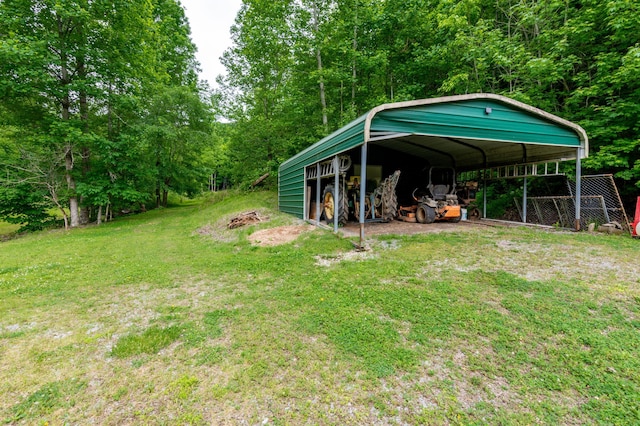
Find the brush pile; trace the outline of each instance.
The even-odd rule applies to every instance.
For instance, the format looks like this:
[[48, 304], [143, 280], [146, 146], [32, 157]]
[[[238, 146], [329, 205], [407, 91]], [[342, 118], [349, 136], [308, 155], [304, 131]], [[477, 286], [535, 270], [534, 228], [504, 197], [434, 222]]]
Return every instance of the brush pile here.
[[244, 212], [232, 218], [227, 226], [229, 230], [241, 227], [247, 225], [268, 220], [268, 217], [262, 216], [256, 211], [247, 211], [249, 212]]

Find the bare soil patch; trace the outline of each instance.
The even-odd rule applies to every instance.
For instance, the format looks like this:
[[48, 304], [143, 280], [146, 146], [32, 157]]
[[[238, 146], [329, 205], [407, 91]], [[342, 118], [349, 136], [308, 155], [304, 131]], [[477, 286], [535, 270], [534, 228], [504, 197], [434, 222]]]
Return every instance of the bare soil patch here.
[[[458, 223], [446, 222], [437, 222], [430, 224], [424, 224], [407, 222], [395, 220], [387, 223], [379, 223], [373, 222], [369, 223], [365, 223], [365, 236], [390, 234], [403, 235], [407, 235], [433, 233], [458, 232], [488, 226], [486, 224], [475, 221], [462, 221]], [[341, 229], [345, 236], [359, 236], [360, 228], [359, 223], [353, 222], [349, 222]]]
[[249, 241], [253, 244], [261, 246], [274, 246], [291, 242], [297, 239], [302, 233], [311, 231], [316, 227], [306, 224], [304, 225], [295, 225], [283, 226], [256, 231], [248, 237]]
[[346, 261], [358, 261], [368, 259], [374, 257], [373, 253], [369, 251], [352, 251], [350, 252], [340, 253], [334, 256], [329, 256], [321, 255], [315, 256], [317, 266], [328, 267], [341, 262]]
[[[477, 229], [520, 227], [526, 227], [540, 229], [553, 229], [553, 227], [528, 223], [522, 223], [516, 220], [510, 221], [505, 220], [483, 219], [469, 219], [458, 223], [446, 221], [439, 221], [429, 224], [422, 224], [415, 222], [406, 222], [399, 220], [394, 220], [390, 222], [371, 222], [365, 223], [365, 236], [390, 234], [403, 235], [425, 234], [453, 232], [464, 232]], [[358, 222], [349, 222], [341, 229], [346, 237], [359, 236], [360, 226]], [[328, 227], [332, 227], [330, 223]]]

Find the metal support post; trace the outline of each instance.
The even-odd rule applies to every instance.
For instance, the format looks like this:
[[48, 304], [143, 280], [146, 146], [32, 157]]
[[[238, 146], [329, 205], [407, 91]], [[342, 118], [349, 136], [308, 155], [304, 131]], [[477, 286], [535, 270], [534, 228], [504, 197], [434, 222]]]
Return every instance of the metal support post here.
[[576, 189], [575, 214], [575, 230], [579, 232], [581, 225], [580, 226], [581, 215], [581, 152], [581, 148], [577, 148], [576, 169]]
[[316, 165], [317, 174], [316, 177], [316, 221], [319, 225], [320, 221], [320, 217], [321, 211], [320, 205], [321, 201], [321, 189], [320, 164], [319, 161]]
[[335, 156], [333, 162], [334, 160], [334, 225], [334, 232], [337, 233], [338, 229], [340, 204], [339, 202], [340, 198], [339, 177], [339, 161], [338, 156]]
[[486, 167], [483, 173], [483, 218], [487, 218], [487, 183], [486, 174], [487, 172]]
[[365, 142], [361, 148], [361, 167], [359, 195], [360, 202], [359, 210], [360, 238], [360, 247], [363, 247], [364, 241], [365, 208], [366, 188], [366, 182], [367, 176], [366, 172], [367, 162], [367, 143]]
[[523, 192], [523, 206], [522, 215], [523, 215], [522, 219], [523, 223], [527, 223], [527, 187], [528, 185], [527, 178], [525, 175], [524, 179]]

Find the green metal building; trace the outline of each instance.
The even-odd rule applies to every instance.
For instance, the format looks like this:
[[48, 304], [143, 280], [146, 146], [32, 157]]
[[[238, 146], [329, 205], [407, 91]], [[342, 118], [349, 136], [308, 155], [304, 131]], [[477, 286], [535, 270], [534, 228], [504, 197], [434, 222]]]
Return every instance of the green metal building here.
[[[377, 107], [284, 162], [279, 168], [279, 210], [307, 220], [318, 221], [320, 196], [323, 187], [331, 183], [339, 191], [338, 179], [341, 167], [337, 156], [349, 156], [349, 174], [365, 184], [400, 168], [404, 175], [416, 174], [423, 165], [454, 167], [457, 172], [480, 171], [485, 181], [493, 173], [504, 173], [525, 179], [529, 176], [558, 173], [557, 168], [549, 170], [549, 163], [575, 159], [579, 183], [580, 161], [588, 155], [588, 139], [585, 131], [578, 125], [536, 108], [500, 95], [482, 93], [387, 104]], [[361, 198], [359, 219], [362, 239], [364, 237], [364, 203], [365, 191], [361, 191]], [[576, 225], [580, 217], [580, 203], [576, 202]], [[580, 189], [578, 184], [576, 199], [580, 200]], [[311, 211], [312, 204], [318, 212]], [[334, 225], [337, 230], [337, 219]]]

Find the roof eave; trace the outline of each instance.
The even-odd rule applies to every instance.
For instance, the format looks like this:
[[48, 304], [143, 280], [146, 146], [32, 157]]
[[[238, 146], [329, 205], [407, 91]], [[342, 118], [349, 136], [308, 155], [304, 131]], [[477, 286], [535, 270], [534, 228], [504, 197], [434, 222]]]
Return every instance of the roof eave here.
[[585, 159], [588, 155], [588, 137], [585, 130], [581, 126], [537, 108], [501, 95], [489, 93], [476, 93], [472, 94], [459, 95], [409, 101], [383, 104], [370, 110], [366, 115], [364, 126], [364, 144], [368, 143], [371, 138], [371, 124], [376, 114], [386, 110], [409, 108], [419, 106], [453, 102], [483, 99], [489, 99], [508, 104], [561, 125], [575, 131], [579, 138], [581, 143], [581, 157]]

